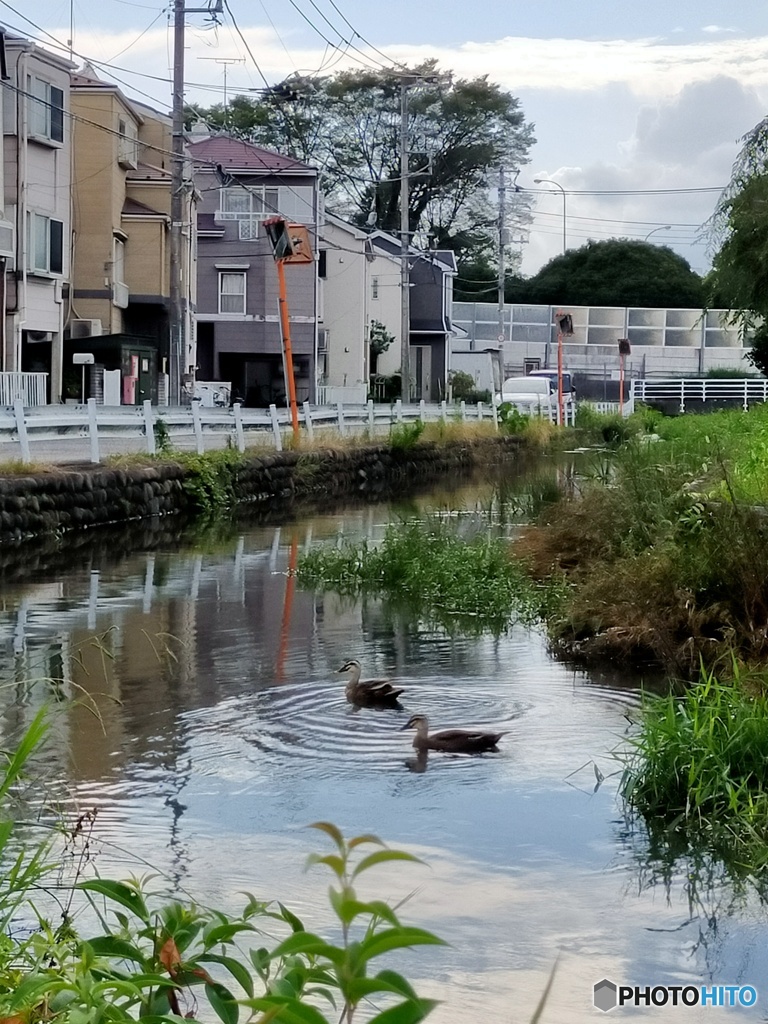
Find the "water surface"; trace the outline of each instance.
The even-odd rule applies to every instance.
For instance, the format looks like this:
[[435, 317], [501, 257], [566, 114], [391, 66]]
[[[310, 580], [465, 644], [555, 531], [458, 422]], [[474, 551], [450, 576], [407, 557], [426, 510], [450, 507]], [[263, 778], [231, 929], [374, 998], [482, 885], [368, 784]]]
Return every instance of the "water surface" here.
[[[626, 743], [643, 680], [577, 670], [551, 658], [542, 632], [514, 626], [503, 637], [452, 637], [401, 618], [379, 600], [354, 600], [304, 591], [287, 571], [314, 544], [380, 537], [393, 515], [419, 515], [430, 506], [460, 517], [460, 527], [514, 534], [521, 513], [546, 487], [524, 475], [498, 486], [446, 489], [402, 507], [380, 505], [274, 526], [244, 526], [203, 545], [127, 553], [80, 551], [76, 567], [4, 585], [0, 606], [0, 657], [5, 680], [4, 731], [10, 739], [45, 698], [59, 699], [46, 766], [47, 793], [72, 812], [97, 808], [97, 865], [102, 874], [140, 874], [152, 867], [168, 876], [167, 888], [191, 893], [199, 902], [238, 910], [243, 890], [282, 900], [314, 930], [330, 928], [322, 870], [302, 871], [305, 855], [323, 847], [323, 837], [305, 827], [314, 820], [332, 820], [349, 835], [369, 831], [422, 857], [426, 865], [387, 867], [370, 877], [371, 890], [394, 901], [408, 897], [402, 916], [443, 936], [449, 947], [415, 950], [399, 961], [423, 993], [444, 1000], [430, 1020], [527, 1021], [556, 959], [559, 969], [543, 1021], [593, 1021], [592, 984], [603, 977], [625, 984], [754, 984], [768, 1002], [764, 910], [754, 898], [734, 909], [727, 888], [716, 885], [703, 907], [690, 904], [691, 881], [682, 862], [661, 878], [649, 864], [643, 832], [628, 823], [617, 800], [618, 766], [612, 752]], [[415, 710], [428, 715], [432, 727], [486, 726], [507, 731], [497, 752], [474, 757], [433, 754], [419, 764], [401, 725]], [[388, 675], [404, 687], [403, 710], [354, 710], [344, 699], [343, 680], [335, 671], [349, 656], [361, 659], [367, 675]], [[750, 1011], [653, 1009], [653, 1020], [766, 1019], [760, 1006]], [[86, 694], [98, 705], [101, 721], [87, 708]]]

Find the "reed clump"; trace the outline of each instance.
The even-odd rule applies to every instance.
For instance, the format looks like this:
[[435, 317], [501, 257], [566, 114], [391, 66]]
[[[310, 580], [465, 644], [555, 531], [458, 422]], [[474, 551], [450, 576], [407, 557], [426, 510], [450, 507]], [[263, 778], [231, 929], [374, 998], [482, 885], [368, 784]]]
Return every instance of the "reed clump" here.
[[660, 823], [671, 841], [680, 839], [717, 852], [726, 862], [738, 864], [757, 874], [768, 870], [768, 674], [745, 676], [736, 664], [731, 664], [728, 682], [703, 669], [697, 682], [686, 689], [684, 694], [646, 697], [639, 732], [630, 741], [629, 752], [621, 755], [625, 763], [621, 791], [630, 808], [641, 815], [657, 834]]

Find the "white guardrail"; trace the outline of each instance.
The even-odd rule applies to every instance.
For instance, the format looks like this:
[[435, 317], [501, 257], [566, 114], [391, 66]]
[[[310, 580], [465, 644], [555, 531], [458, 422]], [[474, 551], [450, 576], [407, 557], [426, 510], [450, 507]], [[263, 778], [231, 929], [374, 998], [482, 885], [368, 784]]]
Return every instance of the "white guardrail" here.
[[749, 405], [768, 401], [768, 378], [692, 378], [660, 379], [648, 378], [646, 379], [633, 379], [631, 383], [631, 395], [634, 402], [641, 402], [649, 404], [655, 402], [675, 402], [681, 414], [685, 412], [686, 403], [728, 402], [741, 404], [744, 410], [748, 409]]
[[[163, 440], [176, 449], [196, 450], [200, 455], [208, 448], [232, 447], [243, 453], [247, 438], [253, 443], [256, 438], [271, 443], [278, 452], [292, 432], [290, 410], [271, 405], [267, 410], [244, 408], [237, 404], [229, 408], [206, 408], [196, 401], [191, 406], [158, 408], [145, 401], [142, 406], [103, 406], [90, 399], [85, 405], [69, 406], [53, 405], [31, 408], [17, 401], [10, 407], [0, 408], [0, 459], [19, 458], [24, 464], [32, 461], [33, 452], [41, 460], [60, 461], [63, 453], [68, 461], [100, 463], [105, 455], [132, 452], [156, 453]], [[480, 402], [468, 407], [464, 402], [452, 407], [444, 401], [436, 405], [423, 403], [404, 406], [399, 399], [392, 406], [372, 403], [314, 407], [305, 402], [300, 410], [300, 426], [309, 440], [313, 440], [317, 431], [332, 430], [338, 436], [367, 432], [370, 436], [385, 435], [393, 425], [415, 421], [490, 420], [498, 427], [498, 414], [495, 405]], [[84, 441], [88, 442], [88, 455], [86, 459]]]

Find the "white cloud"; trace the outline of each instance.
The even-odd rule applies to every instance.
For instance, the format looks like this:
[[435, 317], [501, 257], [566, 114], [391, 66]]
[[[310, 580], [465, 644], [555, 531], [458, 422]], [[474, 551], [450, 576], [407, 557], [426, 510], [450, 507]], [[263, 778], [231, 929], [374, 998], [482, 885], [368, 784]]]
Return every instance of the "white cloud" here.
[[739, 32], [739, 29], [732, 27], [726, 27], [715, 25], [709, 25], [702, 27], [702, 32], [709, 34], [722, 34], [727, 33], [734, 34]]

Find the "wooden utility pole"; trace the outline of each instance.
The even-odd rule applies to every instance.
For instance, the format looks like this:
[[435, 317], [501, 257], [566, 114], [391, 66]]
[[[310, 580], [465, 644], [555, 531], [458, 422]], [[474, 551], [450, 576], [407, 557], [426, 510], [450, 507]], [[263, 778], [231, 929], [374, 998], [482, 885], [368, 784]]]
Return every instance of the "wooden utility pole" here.
[[[181, 382], [184, 368], [182, 361], [186, 354], [186, 332], [187, 304], [184, 299], [182, 256], [183, 249], [184, 181], [184, 60], [185, 16], [191, 13], [204, 13], [214, 18], [223, 12], [223, 0], [216, 0], [205, 7], [187, 8], [184, 0], [173, 0], [174, 29], [172, 113], [171, 206], [170, 251], [168, 372], [169, 376], [169, 405], [181, 404]], [[185, 292], [189, 296], [189, 281]]]
[[409, 262], [410, 231], [409, 214], [409, 148], [408, 125], [408, 91], [409, 81], [405, 77], [401, 81], [400, 165], [400, 211], [401, 263], [401, 390], [402, 403], [406, 404], [410, 402], [410, 285]]

